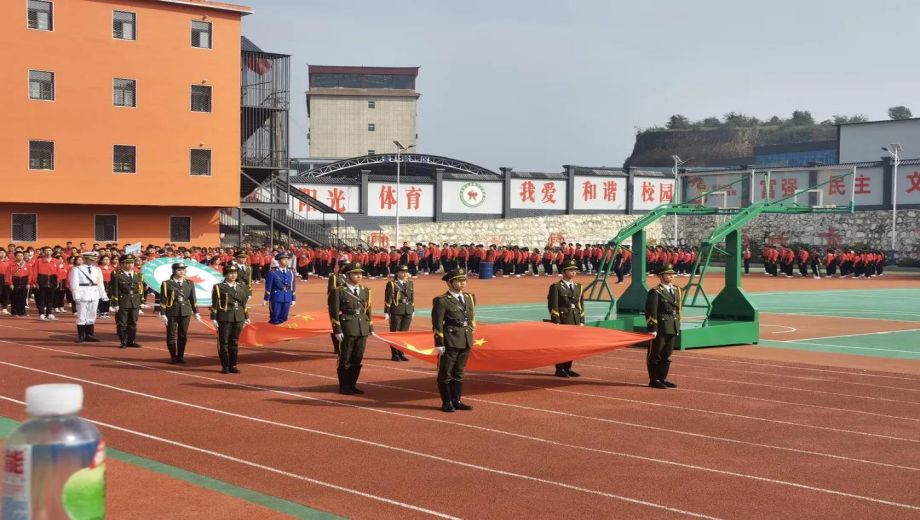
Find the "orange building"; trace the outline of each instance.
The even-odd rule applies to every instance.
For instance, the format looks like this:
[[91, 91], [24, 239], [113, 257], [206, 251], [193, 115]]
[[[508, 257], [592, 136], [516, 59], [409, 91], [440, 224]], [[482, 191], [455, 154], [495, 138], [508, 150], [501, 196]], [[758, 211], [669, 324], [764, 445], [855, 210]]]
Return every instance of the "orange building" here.
[[213, 246], [219, 244], [219, 209], [240, 205], [240, 95], [241, 17], [251, 12], [248, 7], [201, 0], [5, 0], [0, 8], [0, 42], [6, 55], [0, 93], [5, 122], [0, 127], [0, 244], [52, 245], [66, 242], [174, 243]]

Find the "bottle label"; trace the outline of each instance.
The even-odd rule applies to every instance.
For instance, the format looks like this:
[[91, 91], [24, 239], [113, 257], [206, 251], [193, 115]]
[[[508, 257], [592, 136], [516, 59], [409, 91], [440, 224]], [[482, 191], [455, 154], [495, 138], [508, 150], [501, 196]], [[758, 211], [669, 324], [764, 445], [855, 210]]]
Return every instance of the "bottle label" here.
[[74, 445], [22, 445], [6, 447], [4, 455], [3, 502], [3, 519], [26, 520], [33, 518], [62, 518], [70, 520], [103, 520], [105, 515], [105, 443], [100, 441]]

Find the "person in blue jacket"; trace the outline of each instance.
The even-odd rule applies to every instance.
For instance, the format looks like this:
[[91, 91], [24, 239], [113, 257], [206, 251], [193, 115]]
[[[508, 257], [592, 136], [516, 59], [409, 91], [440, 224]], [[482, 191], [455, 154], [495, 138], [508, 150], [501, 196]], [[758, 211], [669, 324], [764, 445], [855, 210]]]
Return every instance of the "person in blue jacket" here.
[[296, 303], [296, 277], [294, 271], [288, 267], [290, 256], [283, 252], [276, 256], [278, 267], [270, 271], [265, 280], [265, 293], [263, 305], [269, 305], [270, 324], [280, 324], [286, 322], [288, 318], [290, 307]]

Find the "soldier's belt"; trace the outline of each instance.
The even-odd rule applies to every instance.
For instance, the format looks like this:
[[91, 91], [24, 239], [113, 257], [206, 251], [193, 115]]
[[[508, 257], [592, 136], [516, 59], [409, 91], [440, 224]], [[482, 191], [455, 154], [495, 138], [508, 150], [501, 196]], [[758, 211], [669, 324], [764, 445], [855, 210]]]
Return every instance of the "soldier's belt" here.
[[364, 313], [362, 311], [354, 310], [343, 310], [345, 311], [340, 311], [340, 314], [345, 315], [359, 315]]
[[469, 323], [467, 321], [463, 321], [445, 320], [445, 325], [457, 327], [464, 327], [468, 326]]

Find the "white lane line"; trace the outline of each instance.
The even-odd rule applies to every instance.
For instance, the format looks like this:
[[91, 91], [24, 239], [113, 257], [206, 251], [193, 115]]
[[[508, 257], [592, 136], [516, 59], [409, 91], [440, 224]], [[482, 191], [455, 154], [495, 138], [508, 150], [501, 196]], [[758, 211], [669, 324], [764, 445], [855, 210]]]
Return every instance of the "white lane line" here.
[[833, 314], [801, 313], [797, 313], [783, 312], [779, 310], [773, 310], [771, 311], [760, 308], [759, 311], [764, 314], [782, 315], [789, 316], [802, 316], [828, 318], [832, 318], [850, 320], [854, 319], [863, 320], [870, 320], [874, 322], [883, 321], [888, 321], [902, 323], [917, 323], [917, 320], [906, 320], [886, 318], [855, 316], [844, 316]]
[[[562, 488], [694, 517], [719, 520], [714, 517], [633, 498], [556, 481], [474, 464], [408, 449], [338, 434], [245, 415], [171, 399], [72, 376], [0, 361], [0, 364], [97, 386], [130, 394], [268, 425], [280, 427], [370, 446], [471, 469]], [[308, 400], [386, 414], [449, 424], [461, 424], [447, 421], [432, 419], [345, 403], [320, 399], [295, 393], [270, 389], [258, 386], [229, 382], [225, 380], [166, 370], [141, 364], [125, 362], [109, 358], [19, 343], [23, 346], [80, 355], [86, 357], [221, 383], [230, 386], [236, 386]], [[470, 425], [463, 426], [568, 448], [580, 449], [652, 462], [660, 462], [655, 459], [560, 443], [519, 434]], [[744, 473], [735, 475], [730, 472], [661, 460], [660, 463], [745, 478]], [[867, 497], [868, 501], [883, 503], [888, 501]], [[761, 477], [750, 476], [755, 480], [772, 481]], [[913, 508], [917, 506], [904, 504], [896, 507]], [[833, 494], [845, 494], [828, 489]], [[805, 485], [789, 483], [795, 487]], [[5, 343], [16, 343], [0, 340]]]
[[[98, 425], [169, 445], [211, 456], [272, 473], [358, 496], [441, 518], [459, 520], [459, 518], [425, 508], [375, 495], [304, 476], [229, 455], [173, 440], [160, 437], [96, 420], [83, 418], [90, 422]], [[23, 405], [27, 403], [7, 396], [0, 395], [0, 399]]]
[[915, 328], [913, 329], [906, 329], [872, 332], [852, 334], [805, 338], [790, 340], [776, 340], [774, 341], [787, 342], [793, 342], [808, 341], [828, 339], [846, 338], [853, 337], [868, 336], [884, 334], [894, 334], [904, 332], [913, 332], [920, 331], [920, 328]]
[[760, 327], [770, 327], [786, 329], [786, 330], [774, 332], [771, 332], [771, 334], [786, 334], [795, 332], [799, 329], [793, 327], [781, 325], [776, 325], [770, 324], [760, 323]]
[[[828, 347], [837, 349], [852, 350], [880, 351], [885, 352], [890, 352], [902, 354], [907, 354], [907, 359], [911, 359], [914, 355], [916, 359], [920, 359], [920, 351], [916, 352], [908, 350], [892, 349], [869, 347], [848, 346], [835, 344], [830, 344], [809, 342], [793, 340], [786, 341], [772, 340], [762, 340], [767, 343], [777, 343], [780, 345], [772, 345], [786, 348], [797, 345], [806, 345]], [[768, 347], [771, 345], [763, 345]]]
[[[685, 511], [658, 504], [555, 481], [441, 457], [426, 453], [352, 437], [235, 413], [144, 393], [107, 384], [11, 363], [0, 360], [0, 364], [11, 366], [25, 370], [61, 377], [153, 399], [238, 418], [371, 446], [468, 468], [550, 485], [697, 517], [712, 518], [702, 514]], [[568, 448], [654, 463], [785, 486], [838, 496], [905, 509], [920, 511], [920, 506], [860, 495], [793, 482], [667, 460], [564, 443], [522, 434], [463, 423], [464, 427], [537, 442], [559, 447]], [[252, 385], [228, 382], [226, 380], [167, 370], [136, 363], [125, 362], [109, 358], [26, 344], [19, 344], [27, 347], [60, 352], [150, 369], [157, 371], [217, 382], [227, 385], [292, 396], [297, 398], [415, 419], [421, 419], [452, 425], [462, 424], [449, 421], [428, 418], [334, 401], [330, 401], [309, 396]], [[10, 341], [0, 340], [6, 343], [15, 343]]]

